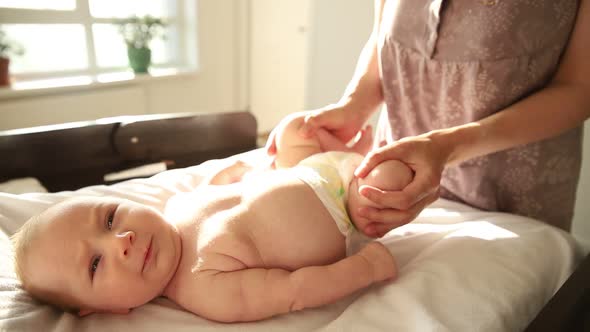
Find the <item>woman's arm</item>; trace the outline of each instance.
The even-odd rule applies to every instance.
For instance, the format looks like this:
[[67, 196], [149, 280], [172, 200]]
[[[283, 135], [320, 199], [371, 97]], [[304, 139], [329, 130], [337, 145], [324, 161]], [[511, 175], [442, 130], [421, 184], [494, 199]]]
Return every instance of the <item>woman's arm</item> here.
[[[320, 109], [306, 112], [305, 122], [299, 131], [299, 135], [304, 139], [312, 138], [320, 127], [326, 130], [345, 144], [355, 137], [369, 118], [383, 103], [383, 98], [377, 50], [377, 41], [381, 19], [381, 15], [385, 0], [375, 0], [373, 30], [368, 40], [365, 44], [357, 62], [353, 76], [340, 100], [335, 104], [328, 105]], [[276, 138], [277, 132], [273, 129], [266, 144], [266, 150], [268, 154], [273, 155], [277, 152]]]
[[377, 165], [385, 160], [394, 159], [401, 160], [415, 171], [415, 179], [401, 192], [387, 192], [368, 187], [360, 188], [360, 193], [376, 203], [391, 208], [381, 210], [362, 208], [359, 214], [368, 219], [374, 221], [374, 225], [362, 230], [369, 236], [379, 236], [391, 229], [413, 220], [422, 209], [437, 198], [442, 172], [445, 167], [479, 156], [556, 136], [583, 123], [590, 115], [590, 43], [586, 40], [590, 34], [590, 0], [581, 0], [577, 19], [567, 47], [554, 77], [546, 87], [501, 111], [481, 120], [463, 125], [429, 132], [422, 135], [404, 138], [398, 141], [370, 152], [354, 174], [363, 178]]
[[449, 148], [447, 164], [455, 164], [479, 156], [556, 136], [570, 129], [583, 123], [590, 115], [590, 44], [588, 40], [590, 33], [590, 4], [588, 0], [581, 0], [578, 15], [570, 40], [557, 71], [554, 77], [547, 87], [493, 115], [479, 121], [461, 126], [432, 132], [430, 136], [440, 146]]

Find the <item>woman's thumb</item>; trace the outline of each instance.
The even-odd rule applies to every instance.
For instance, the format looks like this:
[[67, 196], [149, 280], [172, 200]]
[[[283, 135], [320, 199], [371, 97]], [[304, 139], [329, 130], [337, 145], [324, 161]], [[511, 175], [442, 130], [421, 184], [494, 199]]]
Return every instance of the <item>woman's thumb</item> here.
[[305, 117], [302, 125], [299, 129], [299, 133], [302, 137], [307, 138], [312, 137], [316, 132], [318, 128], [322, 126], [321, 119], [322, 119], [322, 115], [321, 113], [319, 114], [310, 114], [306, 116]]

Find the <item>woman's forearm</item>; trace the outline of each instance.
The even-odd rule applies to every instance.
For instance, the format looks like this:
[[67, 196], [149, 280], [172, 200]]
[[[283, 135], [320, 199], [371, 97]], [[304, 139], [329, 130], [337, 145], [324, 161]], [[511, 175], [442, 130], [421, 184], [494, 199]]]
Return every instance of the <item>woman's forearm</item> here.
[[364, 46], [357, 62], [354, 74], [338, 104], [344, 105], [353, 109], [362, 110], [367, 119], [373, 113], [378, 110], [384, 100], [383, 95], [379, 70], [377, 43], [378, 38], [384, 0], [375, 0], [374, 7], [374, 20], [372, 32], [368, 40]]
[[481, 120], [456, 127], [434, 131], [427, 134], [442, 149], [448, 154], [447, 165], [452, 165], [479, 156], [538, 141], [556, 136], [583, 123], [590, 115], [590, 90], [584, 85], [573, 83], [553, 83], [544, 89], [516, 103], [501, 111]]
[[376, 40], [377, 38], [376, 33], [373, 33], [367, 42], [359, 58], [355, 72], [344, 93], [339, 103], [355, 109], [362, 109], [364, 114], [368, 116], [376, 111], [381, 105], [384, 99], [382, 89], [378, 61]]
[[525, 98], [501, 111], [479, 121], [437, 132], [428, 133], [440, 143], [439, 147], [448, 149], [448, 164], [454, 164], [478, 156], [483, 155], [556, 136], [583, 123], [590, 115], [590, 64], [588, 60], [590, 53], [590, 47], [587, 42], [587, 37], [590, 32], [590, 2], [583, 0], [580, 4], [575, 25], [567, 47], [554, 77], [547, 87]]

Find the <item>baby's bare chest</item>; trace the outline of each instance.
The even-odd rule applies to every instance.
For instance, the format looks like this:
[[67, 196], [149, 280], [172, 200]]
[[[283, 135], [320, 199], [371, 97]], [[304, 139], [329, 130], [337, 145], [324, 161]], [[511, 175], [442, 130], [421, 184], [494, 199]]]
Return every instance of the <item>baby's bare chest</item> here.
[[327, 264], [339, 259], [345, 254], [344, 240], [331, 216], [311, 188], [295, 177], [272, 177], [265, 178], [264, 183], [245, 182], [223, 188], [227, 197], [209, 195], [210, 201], [204, 202], [196, 235], [194, 252], [196, 260], [194, 267], [198, 269], [234, 270], [242, 268], [261, 267], [277, 267], [292, 270], [305, 266]]

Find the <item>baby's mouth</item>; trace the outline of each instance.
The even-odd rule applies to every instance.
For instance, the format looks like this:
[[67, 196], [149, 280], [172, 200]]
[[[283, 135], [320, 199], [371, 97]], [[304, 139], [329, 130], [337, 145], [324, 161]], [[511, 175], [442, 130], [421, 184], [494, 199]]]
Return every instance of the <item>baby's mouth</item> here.
[[145, 253], [144, 260], [142, 268], [142, 274], [150, 261], [152, 254], [152, 239], [151, 237], [148, 246], [148, 247]]

